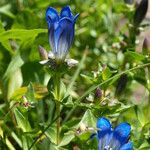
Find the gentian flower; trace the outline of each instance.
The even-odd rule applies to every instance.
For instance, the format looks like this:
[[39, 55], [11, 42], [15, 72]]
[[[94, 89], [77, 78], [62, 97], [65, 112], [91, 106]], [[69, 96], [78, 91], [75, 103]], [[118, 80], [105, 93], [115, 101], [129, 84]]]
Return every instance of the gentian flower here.
[[113, 129], [111, 124], [108, 119], [107, 119], [103, 117], [97, 120], [97, 124], [98, 132], [97, 130], [98, 144], [98, 150], [131, 150], [133, 146], [133, 145], [130, 141], [129, 143], [129, 138], [131, 129], [130, 125], [127, 123], [122, 123], [118, 125], [115, 129]]
[[50, 7], [49, 6], [46, 12], [46, 18], [48, 26], [49, 42], [51, 46], [52, 50], [52, 52], [54, 56], [57, 61], [61, 61], [65, 59], [66, 55], [68, 54], [69, 48], [70, 48], [74, 38], [74, 30], [76, 19], [78, 18], [79, 14], [78, 14], [74, 16], [73, 15], [69, 6], [65, 6], [61, 11], [59, 16], [57, 12], [54, 8]]

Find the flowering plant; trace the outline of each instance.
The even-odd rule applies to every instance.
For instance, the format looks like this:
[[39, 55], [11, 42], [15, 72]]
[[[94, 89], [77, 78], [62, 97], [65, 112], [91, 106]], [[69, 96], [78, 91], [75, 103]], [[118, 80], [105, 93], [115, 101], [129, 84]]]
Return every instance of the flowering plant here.
[[[150, 26], [148, 8], [148, 0], [121, 0], [78, 0], [70, 1], [56, 0], [45, 1], [35, 0], [31, 1], [19, 0], [14, 1], [2, 0], [0, 2], [0, 149], [5, 150], [72, 150], [129, 150], [133, 149], [144, 150], [150, 150], [150, 46], [149, 29], [144, 27]], [[39, 46], [40, 59], [36, 48]], [[105, 116], [98, 119], [99, 116]], [[115, 129], [112, 125], [116, 125]], [[80, 11], [80, 18], [78, 13]]]

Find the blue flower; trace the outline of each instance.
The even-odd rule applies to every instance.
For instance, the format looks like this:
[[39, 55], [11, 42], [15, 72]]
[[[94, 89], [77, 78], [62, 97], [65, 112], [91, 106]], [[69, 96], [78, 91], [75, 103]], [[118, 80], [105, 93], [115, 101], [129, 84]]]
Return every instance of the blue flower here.
[[133, 145], [130, 141], [129, 143], [129, 138], [131, 129], [130, 125], [127, 123], [122, 123], [118, 125], [115, 129], [113, 129], [111, 124], [108, 119], [107, 119], [103, 117], [97, 120], [97, 124], [98, 132], [97, 130], [98, 144], [98, 150], [131, 150], [133, 146]]
[[49, 40], [50, 46], [51, 44], [52, 51], [54, 55], [56, 60], [64, 60], [67, 54], [68, 54], [69, 48], [70, 48], [74, 38], [74, 28], [77, 17], [78, 19], [79, 14], [78, 14], [74, 16], [73, 15], [69, 6], [65, 6], [61, 11], [59, 16], [57, 12], [54, 8], [50, 7], [49, 6], [46, 12], [46, 18], [48, 26]]

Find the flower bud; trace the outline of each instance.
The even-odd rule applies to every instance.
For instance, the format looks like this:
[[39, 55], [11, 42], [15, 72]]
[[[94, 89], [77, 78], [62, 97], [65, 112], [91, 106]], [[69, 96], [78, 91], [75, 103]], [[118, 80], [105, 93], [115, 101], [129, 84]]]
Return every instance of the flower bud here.
[[48, 59], [48, 55], [46, 50], [41, 46], [39, 44], [39, 53], [42, 60], [47, 60]]
[[128, 80], [128, 76], [125, 74], [123, 74], [119, 79], [117, 85], [115, 95], [117, 95], [117, 96], [122, 94], [122, 93], [126, 87]]
[[74, 59], [65, 59], [65, 61], [69, 67], [73, 67], [77, 65], [78, 63], [78, 61]]
[[99, 88], [97, 88], [95, 92], [95, 97], [96, 99], [100, 99], [102, 96], [102, 90]]
[[138, 7], [137, 8], [134, 15], [133, 23], [135, 27], [138, 27], [145, 17], [146, 14], [148, 9], [148, 0], [142, 0]]
[[83, 131], [81, 132], [86, 131], [87, 127], [82, 121], [80, 124], [80, 130]]
[[145, 38], [143, 42], [143, 54], [147, 54], [150, 53], [150, 39], [149, 38]]
[[79, 127], [76, 131], [76, 132], [78, 135], [81, 134], [81, 133], [86, 131], [87, 130], [87, 126], [82, 122], [81, 122]]

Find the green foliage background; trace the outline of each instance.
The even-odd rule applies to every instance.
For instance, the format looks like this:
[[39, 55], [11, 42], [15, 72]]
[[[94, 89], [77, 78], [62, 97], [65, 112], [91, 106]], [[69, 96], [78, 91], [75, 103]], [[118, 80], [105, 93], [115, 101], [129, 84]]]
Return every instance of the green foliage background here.
[[[36, 0], [1, 0], [0, 3], [0, 148], [4, 150], [10, 149], [13, 150], [21, 149], [26, 150], [30, 149], [35, 150], [39, 149], [50, 150], [61, 149], [59, 150], [78, 148], [85, 150], [92, 150], [97, 149], [97, 139], [89, 140], [90, 135], [94, 132], [88, 129], [92, 127], [95, 128], [97, 118], [103, 116], [107, 117], [112, 121], [114, 126], [124, 121], [130, 123], [132, 127], [131, 140], [134, 144], [134, 149], [145, 150], [150, 149], [150, 59], [149, 57], [150, 51], [137, 51], [138, 44], [136, 39], [142, 29], [148, 26], [149, 22], [137, 20], [135, 16], [136, 5], [126, 5], [123, 0], [77, 0], [73, 1], [65, 0], [52, 0], [48, 1]], [[69, 53], [70, 57], [79, 61], [78, 66], [70, 69], [63, 77], [61, 85], [61, 91], [63, 99], [61, 105], [61, 141], [59, 145], [56, 145], [55, 104], [49, 90], [48, 93], [47, 85], [51, 75], [46, 70], [39, 62], [40, 60], [38, 49], [40, 44], [49, 51], [51, 49], [48, 42], [47, 24], [45, 18], [45, 11], [49, 5], [60, 11], [64, 5], [70, 5], [73, 13], [75, 14], [79, 12], [80, 16], [76, 24], [74, 43]], [[95, 94], [97, 88], [101, 89], [102, 97], [96, 97]], [[139, 9], [138, 13], [141, 13]]]

